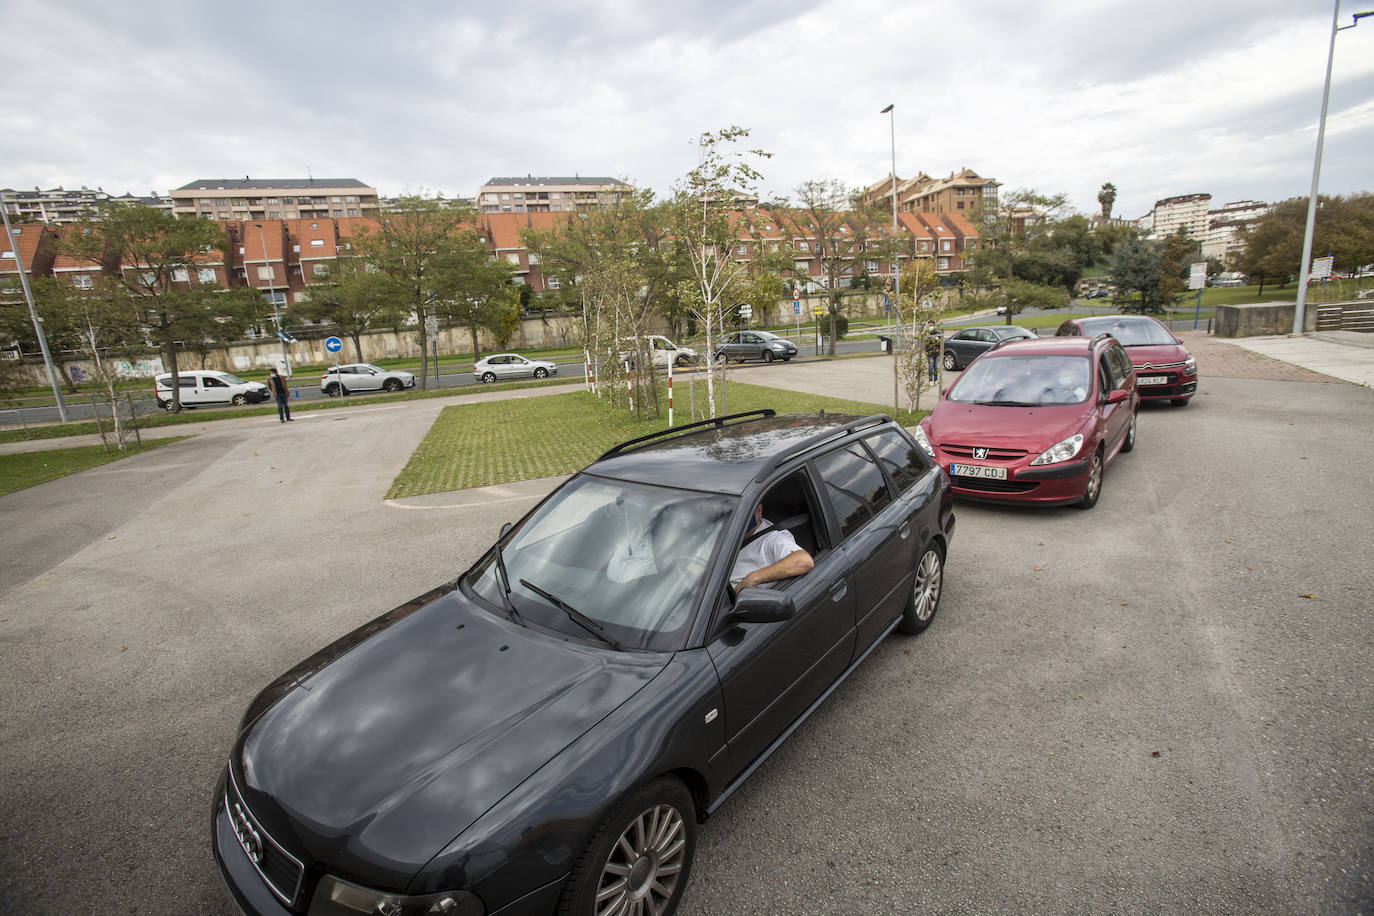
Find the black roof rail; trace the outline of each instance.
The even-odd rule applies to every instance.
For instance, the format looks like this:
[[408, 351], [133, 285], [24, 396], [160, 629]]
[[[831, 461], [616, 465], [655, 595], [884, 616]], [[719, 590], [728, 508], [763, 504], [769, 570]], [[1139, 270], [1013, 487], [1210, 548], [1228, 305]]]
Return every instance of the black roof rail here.
[[602, 454], [597, 460], [603, 460], [618, 454], [633, 446], [666, 436], [679, 434], [692, 429], [708, 426], [722, 427], [728, 421], [752, 417], [765, 418], [775, 416], [775, 411], [771, 409], [762, 409], [712, 418], [677, 426], [622, 442]]
[[1093, 337], [1090, 342], [1089, 347], [1090, 350], [1097, 345], [1098, 342], [1103, 339], [1115, 339], [1113, 335], [1108, 332], [1100, 332]]
[[[754, 482], [761, 482], [767, 477], [782, 463], [828, 442], [852, 435], [861, 430], [893, 421], [887, 414], [878, 414], [852, 420], [842, 425], [810, 437], [784, 454], [775, 455], [768, 459], [755, 477]], [[825, 411], [821, 411], [822, 418]]]

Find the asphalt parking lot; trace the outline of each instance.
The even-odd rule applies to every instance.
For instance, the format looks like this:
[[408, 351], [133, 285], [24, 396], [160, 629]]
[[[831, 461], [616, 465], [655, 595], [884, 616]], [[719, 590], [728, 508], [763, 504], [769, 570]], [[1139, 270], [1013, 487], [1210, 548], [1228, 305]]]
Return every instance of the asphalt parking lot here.
[[[1370, 455], [1374, 450], [1374, 391], [1341, 382], [1209, 377], [1192, 407], [1143, 411], [1137, 449], [1111, 464], [1096, 509], [1018, 510], [961, 504], [940, 618], [920, 638], [892, 637], [706, 824], [682, 914], [1208, 912], [1352, 913], [1374, 907], [1374, 637]], [[6, 674], [0, 726], [0, 911], [35, 913], [232, 913], [208, 847], [211, 792], [246, 702], [275, 675], [333, 638], [457, 573], [555, 482], [537, 481], [389, 503], [381, 498], [442, 405], [417, 402], [307, 415], [285, 427], [269, 416], [208, 425], [200, 437], [0, 499], [0, 662]], [[747, 381], [841, 390], [891, 391], [879, 360], [750, 369]]]

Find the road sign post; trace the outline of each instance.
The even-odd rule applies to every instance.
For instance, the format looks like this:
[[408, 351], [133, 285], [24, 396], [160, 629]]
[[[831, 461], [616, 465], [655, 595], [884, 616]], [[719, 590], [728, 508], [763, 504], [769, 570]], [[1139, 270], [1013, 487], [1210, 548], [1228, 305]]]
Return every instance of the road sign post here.
[[344, 397], [345, 389], [341, 378], [339, 358], [338, 355], [342, 349], [342, 342], [340, 338], [335, 336], [330, 336], [325, 341], [324, 345], [326, 350], [335, 356], [335, 382], [338, 388], [340, 398]]
[[1195, 262], [1190, 265], [1189, 284], [1189, 290], [1197, 289], [1197, 297], [1195, 311], [1194, 331], [1198, 328], [1200, 317], [1200, 308], [1202, 293], [1206, 280], [1206, 262]]

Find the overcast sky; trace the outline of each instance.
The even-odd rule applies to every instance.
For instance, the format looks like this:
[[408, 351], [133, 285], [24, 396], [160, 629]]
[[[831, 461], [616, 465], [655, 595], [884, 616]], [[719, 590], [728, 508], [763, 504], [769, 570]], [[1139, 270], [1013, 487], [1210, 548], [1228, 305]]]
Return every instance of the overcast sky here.
[[[163, 192], [200, 178], [356, 177], [388, 196], [417, 190], [469, 197], [491, 176], [574, 174], [623, 178], [663, 195], [696, 160], [695, 137], [733, 124], [751, 129], [749, 144], [770, 151], [761, 191], [786, 197], [804, 180], [835, 178], [859, 187], [888, 175], [892, 140], [883, 106], [895, 103], [896, 172], [943, 177], [966, 166], [1013, 189], [1066, 194], [1079, 212], [1096, 212], [1098, 188], [1109, 180], [1119, 188], [1115, 216], [1139, 217], [1161, 197], [1206, 192], [1214, 201], [1277, 200], [1308, 193], [1332, 15], [1328, 0], [969, 0], [713, 0], [671, 3], [642, 0], [535, 0], [531, 2], [196, 2], [192, 0], [0, 0], [7, 62], [0, 80], [0, 188], [99, 186], [113, 194]], [[1321, 181], [1323, 194], [1374, 190], [1374, 23], [1338, 33]], [[1345, 0], [1341, 24], [1374, 0]]]

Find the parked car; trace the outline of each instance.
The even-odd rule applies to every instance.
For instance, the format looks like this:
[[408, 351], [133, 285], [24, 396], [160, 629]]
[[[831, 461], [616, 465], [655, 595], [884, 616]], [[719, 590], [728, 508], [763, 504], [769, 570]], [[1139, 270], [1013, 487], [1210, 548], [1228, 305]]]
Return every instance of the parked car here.
[[1111, 295], [1107, 290], [1101, 289], [1095, 289], [1087, 292], [1084, 297], [1085, 299], [1089, 300], [1101, 298], [1107, 298]]
[[1057, 336], [1092, 336], [1104, 333], [1110, 334], [1123, 344], [1137, 375], [1136, 381], [1142, 400], [1169, 400], [1176, 407], [1186, 406], [1196, 392], [1198, 381], [1196, 360], [1177, 337], [1157, 319], [1143, 315], [1115, 315], [1069, 319], [1062, 323], [1056, 332]]
[[[246, 381], [230, 373], [213, 370], [189, 370], [177, 374], [178, 400], [182, 406], [188, 408], [218, 404], [230, 404], [239, 405], [260, 403], [269, 399], [270, 394], [266, 386], [260, 382]], [[155, 396], [160, 407], [169, 411], [175, 409], [172, 393], [171, 373], [165, 373], [155, 376]]]
[[484, 383], [513, 378], [530, 378], [541, 379], [557, 374], [557, 365], [553, 362], [541, 360], [532, 360], [515, 353], [504, 353], [491, 355], [475, 362], [473, 369], [474, 378]]
[[698, 354], [694, 349], [687, 347], [680, 347], [664, 336], [650, 334], [636, 338], [624, 338], [621, 343], [622, 349], [617, 355], [618, 361], [629, 361], [633, 366], [637, 353], [648, 350], [653, 368], [665, 368], [670, 364], [679, 367], [691, 366], [698, 360]]
[[1112, 336], [1101, 334], [1093, 338], [1040, 338], [1007, 342], [975, 359], [918, 426], [916, 438], [929, 454], [948, 471], [955, 494], [969, 499], [1093, 507], [1100, 496], [1105, 468], [1119, 453], [1132, 451], [1136, 442], [1138, 401], [1135, 376], [1123, 347]]
[[942, 362], [944, 370], [955, 371], [963, 369], [975, 358], [1005, 340], [1024, 339], [1035, 338], [1035, 333], [1022, 327], [1011, 325], [994, 325], [963, 328], [945, 340]]
[[329, 368], [321, 378], [320, 387], [323, 393], [331, 397], [365, 391], [379, 391], [396, 392], [416, 386], [416, 376], [410, 372], [398, 370], [387, 370], [369, 363], [355, 363]]
[[740, 330], [726, 335], [719, 341], [714, 355], [716, 360], [726, 362], [733, 360], [741, 362], [751, 359], [756, 359], [768, 362], [778, 359], [785, 362], [797, 355], [798, 349], [793, 342], [768, 331]]
[[[469, 570], [332, 643], [269, 685], [247, 709], [215, 794], [211, 824], [214, 855], [236, 903], [246, 913], [546, 914], [670, 913], [685, 891], [697, 843], [697, 827], [891, 631], [920, 632], [937, 613], [955, 518], [947, 479], [903, 428], [887, 417], [782, 416], [758, 410], [681, 426], [620, 444], [560, 486], [500, 537]], [[727, 579], [758, 507], [814, 558], [810, 571], [790, 579], [732, 592]]]

